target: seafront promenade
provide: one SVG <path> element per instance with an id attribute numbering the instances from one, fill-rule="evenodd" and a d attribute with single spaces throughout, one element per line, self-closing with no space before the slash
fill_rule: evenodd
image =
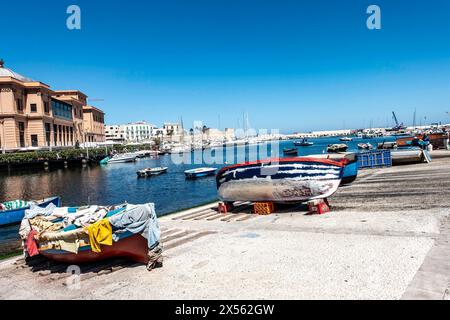
<path id="1" fill-rule="evenodd" d="M 302 207 L 282 207 L 276 214 L 261 216 L 251 214 L 249 206 L 243 204 L 237 213 L 219 214 L 214 210 L 214 205 L 208 205 L 159 218 L 165 259 L 163 267 L 147 272 L 144 266 L 130 264 L 97 266 L 83 269 L 79 290 L 68 287 L 65 267 L 52 264 L 27 266 L 17 257 L 0 262 L 0 299 L 59 299 L 63 298 L 136 299 L 403 299 L 449 299 L 450 265 L 450 151 L 433 151 L 433 162 L 362 171 L 354 183 L 339 190 L 330 200 L 332 212 L 321 215 L 306 215 Z"/>

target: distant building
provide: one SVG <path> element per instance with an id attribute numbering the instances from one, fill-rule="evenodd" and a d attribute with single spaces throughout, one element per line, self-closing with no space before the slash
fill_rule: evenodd
<path id="1" fill-rule="evenodd" d="M 156 129 L 154 125 L 146 123 L 145 121 L 140 121 L 142 122 L 138 122 L 120 125 L 106 125 L 105 128 L 106 140 L 116 142 L 147 142 L 151 140 L 156 134 Z"/>
<path id="2" fill-rule="evenodd" d="M 103 121 L 104 115 L 102 111 L 96 108 L 96 117 L 93 122 L 92 129 L 90 129 L 90 120 L 85 121 L 85 115 L 84 108 L 86 104 L 87 96 L 78 90 L 64 91 L 54 91 L 46 84 L 23 76 L 9 69 L 4 67 L 4 62 L 0 59 L 0 143 L 2 150 L 7 151 L 34 149 L 42 149 L 54 147 L 68 147 L 75 146 L 77 142 L 81 144 L 86 141 L 84 126 L 88 125 L 89 131 L 87 136 L 98 141 L 105 140 L 97 125 Z"/>

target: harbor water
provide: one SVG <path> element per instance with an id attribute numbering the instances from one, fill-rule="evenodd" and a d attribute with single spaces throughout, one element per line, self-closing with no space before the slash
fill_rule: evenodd
<path id="1" fill-rule="evenodd" d="M 154 159 L 146 158 L 139 159 L 133 163 L 119 163 L 102 166 L 91 166 L 61 169 L 5 172 L 0 172 L 0 201 L 19 199 L 40 199 L 54 195 L 60 195 L 63 206 L 76 206 L 90 204 L 108 205 L 122 203 L 126 201 L 130 203 L 139 203 L 154 202 L 159 216 L 217 200 L 216 182 L 214 176 L 206 177 L 195 180 L 185 180 L 184 170 L 205 166 L 201 163 L 174 163 L 171 155 L 165 155 Z M 251 160 L 268 158 L 275 153 L 270 149 L 272 144 L 268 143 L 267 147 L 261 144 L 257 146 L 248 146 L 243 145 L 214 150 L 214 152 L 223 152 L 225 159 L 231 151 L 234 155 L 234 160 L 222 163 L 207 165 L 219 168 L 237 162 L 242 159 Z M 316 138 L 307 140 L 315 143 L 311 147 L 297 147 L 299 156 L 325 153 L 328 144 L 341 143 L 338 138 Z M 0 228 L 0 248 L 18 240 L 18 225 L 4 228 Z M 168 167 L 167 173 L 147 178 L 137 178 L 136 171 L 148 167 L 161 166 Z M 346 143 L 349 147 L 349 151 L 357 151 L 357 144 L 370 142 L 374 147 L 379 142 L 395 140 L 393 138 L 384 137 L 365 140 L 358 138 Z M 294 148 L 294 140 L 276 142 L 275 146 L 279 147 L 279 155 L 283 157 L 283 148 Z M 197 155 L 193 154 L 190 162 L 197 159 L 192 159 Z M 265 151 L 258 153 L 258 148 Z M 204 152 L 211 154 L 210 149 Z"/>

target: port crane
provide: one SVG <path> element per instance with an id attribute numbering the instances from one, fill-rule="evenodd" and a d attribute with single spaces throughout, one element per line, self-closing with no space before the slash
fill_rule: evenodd
<path id="1" fill-rule="evenodd" d="M 392 111 L 392 115 L 395 123 L 395 126 L 390 130 L 395 131 L 399 131 L 405 129 L 406 129 L 406 128 L 403 123 L 404 122 L 400 123 L 399 123 L 395 113 L 396 112 Z"/>

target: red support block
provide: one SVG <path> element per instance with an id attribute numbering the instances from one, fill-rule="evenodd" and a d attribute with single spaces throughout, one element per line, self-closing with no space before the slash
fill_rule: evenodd
<path id="1" fill-rule="evenodd" d="M 316 199 L 318 200 L 313 200 L 308 202 L 308 209 L 310 214 L 323 214 L 331 211 L 330 210 L 329 204 L 327 199 Z"/>

